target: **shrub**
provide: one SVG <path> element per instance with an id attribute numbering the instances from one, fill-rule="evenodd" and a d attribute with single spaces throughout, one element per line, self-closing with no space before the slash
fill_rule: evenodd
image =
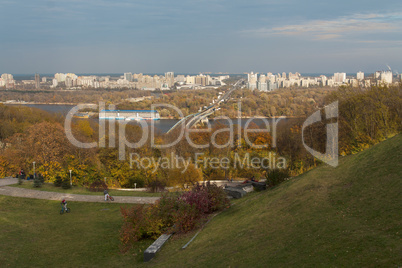
<path id="1" fill-rule="evenodd" d="M 176 217 L 174 213 L 171 213 L 178 209 L 179 205 L 177 201 L 180 195 L 179 193 L 175 192 L 171 193 L 167 193 L 163 194 L 161 198 L 160 198 L 155 206 L 156 207 L 158 207 L 158 215 L 163 221 L 164 226 L 168 226 L 169 227 L 174 225 Z"/>
<path id="2" fill-rule="evenodd" d="M 18 175 L 18 184 L 21 185 L 22 184 L 24 179 L 23 175 Z"/>
<path id="3" fill-rule="evenodd" d="M 69 179 L 64 179 L 62 182 L 61 187 L 64 189 L 70 189 L 71 187 L 71 185 Z"/>
<path id="4" fill-rule="evenodd" d="M 179 202 L 179 205 L 177 210 L 175 213 L 175 231 L 177 232 L 184 233 L 192 230 L 199 226 L 201 223 L 200 219 L 201 219 L 206 215 L 201 213 L 200 213 L 199 209 L 196 204 L 191 204 L 184 202 Z"/>
<path id="5" fill-rule="evenodd" d="M 223 189 L 213 184 L 208 183 L 204 185 L 197 184 L 191 191 L 180 193 L 165 193 L 155 204 L 148 206 L 137 206 L 130 209 L 120 208 L 124 219 L 124 223 L 120 233 L 120 238 L 123 244 L 122 249 L 124 251 L 128 250 L 135 241 L 146 238 L 151 238 L 155 239 L 164 232 L 169 231 L 184 233 L 192 230 L 198 227 L 206 218 L 208 214 L 228 207 L 230 203 Z"/>
<path id="6" fill-rule="evenodd" d="M 227 195 L 223 190 L 223 189 L 215 184 L 212 184 L 208 181 L 206 184 L 206 188 L 207 190 L 209 203 L 208 206 L 208 212 L 211 213 L 213 212 L 222 210 L 229 207 L 230 206 L 230 202 L 228 198 L 227 199 Z"/>
<path id="7" fill-rule="evenodd" d="M 141 178 L 137 176 L 133 176 L 135 177 L 129 177 L 126 183 L 122 184 L 121 186 L 125 188 L 141 188 L 145 186 L 144 180 Z"/>
<path id="8" fill-rule="evenodd" d="M 198 209 L 201 213 L 209 214 L 227 208 L 230 204 L 229 200 L 226 194 L 221 187 L 217 186 L 216 184 L 212 184 L 208 181 L 205 185 L 202 185 L 197 183 L 192 190 L 193 191 L 183 193 L 181 198 L 185 199 L 187 203 L 196 205 Z"/>
<path id="9" fill-rule="evenodd" d="M 157 192 L 163 192 L 165 189 L 165 183 L 161 181 L 156 179 L 148 183 L 147 187 L 148 192 L 156 193 Z"/>
<path id="10" fill-rule="evenodd" d="M 37 177 L 43 185 L 44 182 L 44 176 L 43 175 L 39 173 Z"/>
<path id="11" fill-rule="evenodd" d="M 287 169 L 271 169 L 266 171 L 266 183 L 268 187 L 272 187 L 278 185 L 283 182 L 283 181 L 289 177 L 289 173 Z"/>
<path id="12" fill-rule="evenodd" d="M 148 238 L 155 239 L 162 234 L 163 231 L 165 231 L 162 219 L 158 216 L 156 207 L 152 206 L 147 206 L 141 205 L 139 206 L 135 206 L 131 208 L 125 208 L 121 207 L 121 212 L 124 218 L 124 222 L 120 232 L 120 239 L 122 243 L 122 251 L 124 252 L 131 248 L 132 244 L 138 240 Z"/>
<path id="13" fill-rule="evenodd" d="M 122 251 L 124 252 L 128 250 L 134 242 L 136 242 L 140 238 L 139 231 L 139 223 L 142 222 L 143 214 L 143 205 L 135 206 L 128 208 L 121 207 L 121 213 L 123 217 L 124 221 L 123 225 L 120 231 L 120 239 L 122 243 Z"/>
<path id="14" fill-rule="evenodd" d="M 122 186 L 119 181 L 118 179 L 112 178 L 107 178 L 106 183 L 106 184 L 108 187 L 109 188 L 121 188 Z"/>
<path id="15" fill-rule="evenodd" d="M 40 188 L 42 186 L 42 182 L 41 181 L 37 176 L 34 180 L 33 187 L 38 188 Z"/>
<path id="16" fill-rule="evenodd" d="M 206 214 L 209 212 L 208 208 L 209 206 L 208 193 L 205 187 L 202 186 L 198 184 L 191 190 L 193 191 L 184 192 L 179 198 L 179 203 L 181 201 L 195 207 L 194 208 L 200 213 L 198 214 Z"/>
<path id="17" fill-rule="evenodd" d="M 61 187 L 63 182 L 63 179 L 59 176 L 58 175 L 55 179 L 54 184 L 55 187 Z"/>
<path id="18" fill-rule="evenodd" d="M 102 192 L 106 189 L 108 189 L 108 187 L 105 182 L 99 179 L 97 180 L 94 181 L 94 182 L 90 184 L 88 189 L 90 190 L 88 191 L 95 192 Z"/>

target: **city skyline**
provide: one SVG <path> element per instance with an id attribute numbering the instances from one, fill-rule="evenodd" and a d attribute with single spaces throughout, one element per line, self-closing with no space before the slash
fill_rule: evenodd
<path id="1" fill-rule="evenodd" d="M 289 0 L 285 2 L 252 0 L 246 3 L 242 1 L 175 1 L 163 2 L 159 0 L 130 2 L 126 1 L 49 1 L 41 0 L 33 2 L 24 0 L 17 3 L 7 0 L 0 0 L 0 24 L 7 26 L 0 29 L 0 48 L 3 53 L 0 63 L 0 73 L 12 73 L 17 74 L 67 72 L 71 70 L 77 73 L 122 73 L 126 72 L 163 73 L 168 70 L 178 73 L 220 72 L 241 73 L 250 71 L 261 72 L 272 70 L 279 72 L 299 71 L 305 73 L 330 73 L 339 72 L 354 73 L 358 71 L 373 73 L 378 70 L 386 70 L 388 64 L 393 70 L 402 72 L 402 2 L 394 0 L 385 2 L 371 1 L 302 1 Z"/>
<path id="2" fill-rule="evenodd" d="M 0 76 L 0 87 L 4 87 L 7 89 L 23 89 L 30 88 L 33 84 L 36 89 L 40 89 L 41 85 L 48 89 L 64 88 L 71 89 L 96 88 L 125 88 L 138 89 L 150 91 L 160 90 L 183 89 L 192 89 L 217 88 L 227 84 L 223 82 L 231 76 L 227 74 L 223 75 L 202 74 L 194 75 L 176 74 L 173 72 L 167 72 L 163 75 L 136 73 L 127 72 L 122 75 L 115 76 L 107 75 L 82 75 L 71 73 L 55 73 L 54 78 L 45 76 L 40 79 L 40 74 L 35 74 L 34 80 L 30 79 L 14 79 L 14 75 L 5 73 Z M 366 74 L 360 71 L 353 75 L 348 75 L 344 72 L 338 72 L 328 76 L 323 74 L 315 76 L 305 76 L 299 73 L 285 72 L 276 74 L 271 72 L 266 73 L 247 73 L 247 87 L 252 90 L 271 91 L 281 88 L 310 87 L 323 87 L 327 86 L 331 87 L 343 85 L 350 85 L 353 87 L 369 87 L 375 84 L 379 85 L 383 84 L 388 85 L 400 83 L 402 80 L 402 74 L 394 75 L 392 71 L 377 71 L 372 74 Z M 20 76 L 26 78 L 26 76 Z"/>

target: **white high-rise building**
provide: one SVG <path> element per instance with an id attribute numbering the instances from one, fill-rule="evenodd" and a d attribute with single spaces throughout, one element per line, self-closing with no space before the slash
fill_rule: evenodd
<path id="1" fill-rule="evenodd" d="M 267 91 L 268 89 L 266 81 L 266 76 L 263 74 L 262 73 L 259 77 L 257 85 L 257 88 L 261 91 Z"/>
<path id="2" fill-rule="evenodd" d="M 381 72 L 381 74 L 380 79 L 381 77 L 381 82 L 382 82 L 386 84 L 391 84 L 392 82 L 393 75 L 391 71 L 385 71 Z"/>
<path id="3" fill-rule="evenodd" d="M 174 80 L 174 72 L 166 72 L 165 74 L 165 78 L 168 85 L 168 87 L 169 87 L 173 86 L 175 81 Z"/>
<path id="4" fill-rule="evenodd" d="M 57 73 L 54 75 L 55 79 L 57 79 L 58 82 L 64 82 L 66 78 L 66 74 L 62 73 Z"/>
<path id="5" fill-rule="evenodd" d="M 352 87 L 358 87 L 359 85 L 359 80 L 355 79 L 350 79 L 349 82 L 350 85 L 352 85 Z"/>
<path id="6" fill-rule="evenodd" d="M 1 75 L 1 78 L 4 80 L 13 80 L 13 75 L 11 74 L 7 74 L 5 73 Z"/>
<path id="7" fill-rule="evenodd" d="M 266 79 L 267 80 L 271 81 L 272 83 L 276 82 L 276 76 L 271 73 L 268 73 Z"/>
<path id="8" fill-rule="evenodd" d="M 294 80 L 299 79 L 300 75 L 301 74 L 297 72 L 294 74 L 291 72 L 289 72 L 288 79 L 296 79 Z"/>
<path id="9" fill-rule="evenodd" d="M 247 74 L 248 76 L 248 82 L 251 83 L 256 83 L 257 81 L 258 76 L 257 73 L 255 75 L 253 72 Z"/>
<path id="10" fill-rule="evenodd" d="M 252 90 L 256 89 L 257 87 L 257 80 L 258 76 L 257 72 L 255 75 L 253 72 L 247 74 L 248 76 L 248 88 Z"/>
<path id="11" fill-rule="evenodd" d="M 186 80 L 185 76 L 183 75 L 178 75 L 177 74 L 176 81 L 180 83 L 184 83 Z"/>
<path id="12" fill-rule="evenodd" d="M 327 84 L 327 77 L 324 75 L 322 75 L 320 76 L 321 80 L 322 86 L 326 86 Z"/>
<path id="13" fill-rule="evenodd" d="M 186 78 L 186 84 L 195 84 L 195 78 L 196 77 L 192 76 L 187 75 Z"/>
<path id="14" fill-rule="evenodd" d="M 72 73 L 68 73 L 64 75 L 66 75 L 66 77 L 70 77 L 72 80 L 76 80 L 78 77 L 76 74 Z"/>
<path id="15" fill-rule="evenodd" d="M 13 75 L 9 74 L 5 74 L 7 73 L 1 75 L 2 83 L 1 81 L 1 86 L 5 86 L 7 88 L 14 88 L 15 84 L 15 80 L 13 79 Z"/>
<path id="16" fill-rule="evenodd" d="M 131 82 L 133 81 L 133 76 L 131 72 L 127 73 L 124 73 L 124 80 Z"/>
<path id="17" fill-rule="evenodd" d="M 334 73 L 334 82 L 337 83 L 345 83 L 346 81 L 346 73 Z"/>
<path id="18" fill-rule="evenodd" d="M 268 91 L 272 91 L 278 88 L 278 83 L 274 82 L 270 82 L 272 81 L 270 79 L 267 83 L 267 89 Z"/>
<path id="19" fill-rule="evenodd" d="M 69 76 L 67 76 L 65 80 L 65 84 L 67 88 L 69 88 L 73 86 L 73 79 Z"/>
<path id="20" fill-rule="evenodd" d="M 364 73 L 360 71 L 361 72 L 357 72 L 357 76 L 356 77 L 358 81 L 360 81 L 364 80 Z"/>
<path id="21" fill-rule="evenodd" d="M 261 82 L 259 81 L 257 85 L 258 86 L 258 90 L 263 91 L 268 91 L 268 84 L 265 82 Z"/>

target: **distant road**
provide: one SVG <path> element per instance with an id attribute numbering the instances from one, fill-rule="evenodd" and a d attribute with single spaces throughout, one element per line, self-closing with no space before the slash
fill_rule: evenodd
<path id="1" fill-rule="evenodd" d="M 224 102 L 228 100 L 230 96 L 239 86 L 244 80 L 245 79 L 239 79 L 233 86 L 233 87 L 220 97 L 218 99 L 215 103 L 208 107 L 204 110 L 200 112 L 193 114 L 191 114 L 183 118 L 172 127 L 167 133 L 168 133 L 177 128 L 181 125 L 184 124 L 188 129 L 195 125 L 195 124 L 204 118 L 212 114 L 215 110 L 219 106 L 221 102 Z"/>

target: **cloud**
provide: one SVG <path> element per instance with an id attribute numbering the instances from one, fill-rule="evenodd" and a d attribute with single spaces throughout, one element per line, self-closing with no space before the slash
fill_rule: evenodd
<path id="1" fill-rule="evenodd" d="M 400 13 L 376 14 L 356 14 L 349 16 L 341 17 L 331 20 L 313 20 L 298 24 L 294 24 L 277 27 L 266 27 L 258 29 L 242 31 L 244 33 L 262 37 L 281 35 L 293 36 L 302 35 L 312 37 L 316 40 L 338 39 L 350 35 L 370 33 L 399 32 L 402 30 L 402 12 Z"/>
<path id="2" fill-rule="evenodd" d="M 320 34 L 322 35 L 317 35 L 315 39 L 318 40 L 324 40 L 337 38 L 342 36 L 339 34 Z"/>

